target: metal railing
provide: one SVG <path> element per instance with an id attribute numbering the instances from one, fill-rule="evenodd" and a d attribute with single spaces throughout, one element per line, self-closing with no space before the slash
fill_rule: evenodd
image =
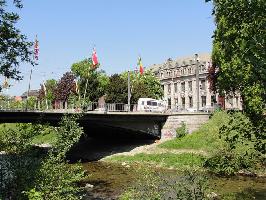
<path id="1" fill-rule="evenodd" d="M 168 113 L 166 114 L 175 113 L 192 112 L 196 112 L 196 109 L 188 108 L 186 109 L 181 106 L 175 108 L 174 106 L 168 105 L 165 110 L 160 110 L 152 109 L 142 110 L 138 109 L 137 104 L 131 104 L 129 109 L 129 104 L 119 103 L 108 103 L 88 102 L 83 104 L 79 101 L 53 101 L 55 102 L 48 101 L 32 100 L 28 101 L 28 103 L 24 100 L 20 101 L 16 101 L 13 99 L 7 99 L 3 100 L 0 100 L 0 111 L 35 111 L 58 112 L 147 112 Z M 209 108 L 205 110 L 202 108 L 201 112 L 212 112 L 216 109 L 212 108 Z"/>
<path id="2" fill-rule="evenodd" d="M 12 99 L 7 99 L 5 100 L 0 100 L 0 110 L 5 111 L 54 111 L 52 110 L 60 111 L 87 112 L 93 111 L 104 112 L 136 112 L 137 110 L 137 105 L 135 104 L 131 104 L 129 109 L 129 104 L 117 103 L 105 103 L 91 102 L 85 103 L 83 104 L 77 101 L 55 101 L 53 102 L 49 101 L 45 101 L 33 100 L 26 102 L 26 100 L 20 101 L 16 101 Z"/>

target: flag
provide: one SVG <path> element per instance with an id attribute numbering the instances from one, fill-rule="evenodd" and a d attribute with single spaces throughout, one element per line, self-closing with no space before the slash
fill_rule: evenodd
<path id="1" fill-rule="evenodd" d="M 95 48 L 93 50 L 92 57 L 93 67 L 96 67 L 97 63 L 98 65 L 98 60 Z"/>
<path id="2" fill-rule="evenodd" d="M 142 75 L 144 71 L 141 59 L 141 57 L 139 57 L 138 60 L 139 71 L 141 75 Z"/>
<path id="3" fill-rule="evenodd" d="M 38 60 L 39 56 L 39 41 L 37 40 L 37 36 L 36 36 L 34 44 L 34 59 L 37 60 Z"/>
<path id="4" fill-rule="evenodd" d="M 47 92 L 46 89 L 45 83 L 43 81 L 43 88 L 45 97 L 47 95 L 46 92 Z"/>
<path id="5" fill-rule="evenodd" d="M 6 89 L 10 87 L 9 83 L 8 82 L 8 78 L 6 76 L 2 87 Z"/>
<path id="6" fill-rule="evenodd" d="M 75 91 L 78 95 L 79 93 L 79 88 L 78 83 L 79 82 L 75 81 Z"/>

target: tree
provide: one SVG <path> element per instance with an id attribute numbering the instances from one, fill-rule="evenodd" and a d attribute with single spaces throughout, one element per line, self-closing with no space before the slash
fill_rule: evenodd
<path id="1" fill-rule="evenodd" d="M 75 76 L 70 72 L 66 72 L 57 84 L 54 90 L 54 91 L 53 95 L 55 96 L 55 100 L 64 101 L 64 102 L 68 100 L 69 95 L 70 95 L 74 88 L 75 84 L 74 79 L 75 81 Z"/>
<path id="2" fill-rule="evenodd" d="M 128 99 L 127 86 L 127 81 L 119 75 L 117 74 L 115 74 L 110 77 L 110 82 L 108 86 L 107 85 L 106 94 L 106 102 L 109 103 L 124 103 L 126 104 Z"/>
<path id="3" fill-rule="evenodd" d="M 85 59 L 79 62 L 72 64 L 71 69 L 71 70 L 79 80 L 78 82 L 79 88 L 80 96 L 83 97 L 85 92 L 85 87 L 86 89 L 86 95 L 85 100 L 93 102 L 98 101 L 99 98 L 105 94 L 105 91 L 107 86 L 109 82 L 109 78 L 108 77 L 103 70 L 97 70 L 97 67 L 93 67 L 92 61 L 89 57 L 89 59 Z"/>
<path id="4" fill-rule="evenodd" d="M 148 71 L 146 71 L 146 72 L 141 75 L 142 74 L 136 74 L 132 72 L 130 74 L 131 95 L 131 103 L 136 104 L 139 98 L 144 97 L 148 98 L 161 99 L 163 96 L 163 91 L 159 80 L 154 76 L 152 72 Z M 123 73 L 122 76 L 125 81 L 127 81 L 127 73 Z"/>
<path id="5" fill-rule="evenodd" d="M 19 80 L 23 79 L 18 69 L 19 62 L 27 62 L 33 64 L 31 46 L 32 48 L 32 43 L 27 41 L 27 37 L 25 35 L 21 34 L 20 30 L 15 27 L 15 25 L 19 19 L 19 15 L 13 12 L 9 12 L 5 11 L 7 4 L 6 0 L 1 0 L 0 3 L 0 74 L 8 78 Z M 15 7 L 19 9 L 23 8 L 21 0 L 14 0 L 13 2 Z"/>
<path id="6" fill-rule="evenodd" d="M 58 82 L 54 79 L 45 80 L 47 81 L 44 83 L 45 85 L 46 91 L 46 93 L 43 85 L 42 83 L 41 86 L 41 87 L 39 91 L 39 95 L 38 99 L 40 100 L 44 100 L 46 98 L 47 100 L 52 102 L 54 99 L 55 98 L 54 93 L 53 91 L 55 90 L 57 83 Z"/>
<path id="7" fill-rule="evenodd" d="M 263 110 L 266 104 L 266 20 L 266 0 L 253 0 L 249 1 L 245 0 L 238 0 L 234 1 L 228 0 L 213 0 L 214 7 L 213 10 L 213 15 L 215 16 L 216 28 L 214 35 L 212 58 L 213 62 L 213 67 L 212 72 L 216 71 L 218 73 L 212 75 L 215 87 L 217 88 L 219 92 L 233 93 L 236 91 L 240 91 L 243 102 L 244 110 L 254 121 L 262 116 Z"/>

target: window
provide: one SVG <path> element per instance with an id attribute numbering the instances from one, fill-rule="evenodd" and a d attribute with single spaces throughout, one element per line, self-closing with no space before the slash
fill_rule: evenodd
<path id="1" fill-rule="evenodd" d="M 185 82 L 182 82 L 181 85 L 181 91 L 184 92 L 185 92 Z"/>
<path id="2" fill-rule="evenodd" d="M 211 106 L 214 106 L 215 103 L 217 103 L 216 98 L 215 94 L 214 96 L 213 94 L 211 97 Z"/>
<path id="3" fill-rule="evenodd" d="M 182 97 L 182 107 L 184 110 L 185 106 L 185 97 Z"/>
<path id="4" fill-rule="evenodd" d="M 168 108 L 171 108 L 171 98 L 168 98 Z"/>
<path id="5" fill-rule="evenodd" d="M 171 77 L 172 73 L 172 71 L 167 71 L 167 76 L 170 77 Z"/>
<path id="6" fill-rule="evenodd" d="M 236 105 L 237 109 L 239 105 L 239 99 L 240 98 L 236 97 Z"/>
<path id="7" fill-rule="evenodd" d="M 141 105 L 144 105 L 144 101 L 142 101 Z"/>
<path id="8" fill-rule="evenodd" d="M 189 91 L 192 92 L 192 81 L 190 81 L 188 82 L 189 86 Z"/>
<path id="9" fill-rule="evenodd" d="M 201 96 L 202 103 L 202 107 L 206 106 L 206 96 Z"/>
<path id="10" fill-rule="evenodd" d="M 189 97 L 189 107 L 192 108 L 193 106 L 193 101 L 192 97 Z"/>
<path id="11" fill-rule="evenodd" d="M 151 102 L 152 107 L 153 106 L 157 106 L 157 102 Z"/>
<path id="12" fill-rule="evenodd" d="M 174 83 L 174 90 L 176 94 L 178 91 L 177 87 L 177 83 Z"/>
<path id="13" fill-rule="evenodd" d="M 201 80 L 200 90 L 201 89 L 202 90 L 206 90 L 206 87 L 205 80 Z"/>
<path id="14" fill-rule="evenodd" d="M 171 92 L 171 86 L 172 85 L 168 84 L 168 94 L 172 93 Z"/>
<path id="15" fill-rule="evenodd" d="M 151 105 L 151 101 L 147 101 L 147 105 Z"/>
<path id="16" fill-rule="evenodd" d="M 175 105 L 178 105 L 178 98 L 175 98 Z"/>

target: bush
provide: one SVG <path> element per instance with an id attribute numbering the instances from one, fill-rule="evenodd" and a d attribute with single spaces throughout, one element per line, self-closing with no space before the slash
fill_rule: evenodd
<path id="1" fill-rule="evenodd" d="M 79 164 L 71 165 L 65 161 L 66 155 L 68 151 L 79 139 L 83 133 L 82 129 L 76 121 L 77 117 L 70 117 L 64 116 L 58 129 L 57 135 L 57 139 L 53 148 L 46 154 L 42 154 L 35 148 L 31 145 L 33 137 L 34 136 L 42 131 L 44 127 L 38 125 L 24 124 L 20 124 L 13 126 L 6 125 L 1 127 L 3 131 L 0 131 L 0 151 L 5 151 L 5 153 L 0 155 L 0 199 L 80 199 L 82 195 L 83 189 L 78 186 L 77 182 L 81 180 L 84 176 L 84 172 Z"/>
<path id="2" fill-rule="evenodd" d="M 220 138 L 224 141 L 226 145 L 223 149 L 219 149 L 212 154 L 205 162 L 205 166 L 209 168 L 216 173 L 230 175 L 242 169 L 251 170 L 255 170 L 257 166 L 262 164 L 263 160 L 263 154 L 255 147 L 261 146 L 264 141 L 257 138 L 258 134 L 257 129 L 250 120 L 250 119 L 243 114 L 239 112 L 234 112 L 229 115 L 229 120 L 220 128 L 219 132 Z"/>
<path id="3" fill-rule="evenodd" d="M 181 127 L 177 128 L 176 131 L 176 137 L 179 138 L 183 137 L 188 134 L 188 132 L 185 122 L 182 121 L 181 123 Z"/>

